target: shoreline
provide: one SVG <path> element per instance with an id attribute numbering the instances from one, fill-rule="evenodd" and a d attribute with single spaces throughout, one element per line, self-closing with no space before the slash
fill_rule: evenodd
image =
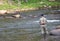
<path id="1" fill-rule="evenodd" d="M 12 9 L 4 10 L 0 10 L 0 17 L 1 15 L 4 16 L 9 15 L 10 13 L 11 16 L 19 18 L 20 16 L 20 12 L 25 12 L 38 10 L 43 10 L 47 9 L 52 10 L 56 9 L 57 8 L 58 11 L 58 9 L 55 5 L 55 7 L 51 6 L 47 6 L 49 7 L 43 7 L 31 8 L 25 8 L 21 9 L 17 8 L 18 9 Z M 53 9 L 53 8 L 54 8 L 55 9 Z"/>
<path id="2" fill-rule="evenodd" d="M 60 6 L 45 6 L 41 7 L 37 7 L 27 8 L 20 9 L 20 8 L 13 9 L 9 9 L 3 10 L 5 9 L 0 10 L 0 13 L 2 11 L 8 13 L 6 14 L 16 12 L 18 11 L 19 12 L 30 11 L 39 10 L 43 10 L 47 9 L 52 10 L 56 10 L 60 9 Z"/>

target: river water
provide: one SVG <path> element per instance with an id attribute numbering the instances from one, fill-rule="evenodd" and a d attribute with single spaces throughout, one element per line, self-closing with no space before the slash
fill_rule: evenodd
<path id="1" fill-rule="evenodd" d="M 41 31 L 39 23 L 40 14 L 43 14 L 47 12 L 48 11 L 42 10 L 36 10 L 38 11 L 33 11 L 25 12 L 21 12 L 21 15 L 25 18 L 0 18 L 0 41 L 40 41 L 41 36 L 41 32 L 40 29 Z M 60 25 L 60 14 L 45 14 L 45 18 L 46 17 L 48 22 L 47 25 L 48 31 L 50 31 L 54 29 L 55 29 L 56 26 Z M 32 17 L 33 16 L 37 16 L 38 17 Z M 32 16 L 31 16 L 31 15 L 32 15 Z"/>

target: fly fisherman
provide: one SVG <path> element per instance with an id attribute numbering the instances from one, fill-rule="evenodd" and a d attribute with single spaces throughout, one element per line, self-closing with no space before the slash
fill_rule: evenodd
<path id="1" fill-rule="evenodd" d="M 47 24 L 47 20 L 44 16 L 44 14 L 41 14 L 41 18 L 40 18 L 39 22 L 41 29 L 42 36 L 43 34 L 45 38 L 46 34 L 48 34 L 47 27 L 46 28 Z"/>

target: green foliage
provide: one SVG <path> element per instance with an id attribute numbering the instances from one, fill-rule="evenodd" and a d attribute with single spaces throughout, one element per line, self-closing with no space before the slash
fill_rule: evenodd
<path id="1" fill-rule="evenodd" d="M 16 3 L 18 3 L 18 1 L 16 0 L 12 0 Z"/>
<path id="2" fill-rule="evenodd" d="M 28 0 L 28 2 L 24 2 L 24 0 L 12 0 L 13 2 L 12 5 L 10 5 L 6 1 L 8 1 L 8 0 L 5 0 L 5 4 L 2 5 L 0 5 L 0 9 L 17 9 L 18 8 L 22 9 L 22 8 L 37 8 L 37 7 L 43 7 L 45 5 L 45 6 L 56 6 L 56 5 L 60 5 L 60 2 L 58 2 L 59 0 L 54 2 L 50 2 L 48 0 Z M 18 2 L 19 1 L 19 2 Z M 18 3 L 19 3 L 19 4 Z"/>

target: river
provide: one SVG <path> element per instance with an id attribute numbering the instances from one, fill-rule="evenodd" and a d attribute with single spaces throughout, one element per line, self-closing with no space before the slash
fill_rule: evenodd
<path id="1" fill-rule="evenodd" d="M 36 11 L 22 12 L 21 13 L 22 16 L 24 16 L 24 18 L 0 18 L 0 41 L 40 41 L 41 35 L 40 27 L 39 22 L 40 14 L 43 14 L 48 11 L 42 10 L 36 10 Z M 50 31 L 54 29 L 55 29 L 56 26 L 60 25 L 60 14 L 45 14 L 45 18 L 46 17 L 48 22 L 47 25 L 48 30 Z M 28 15 L 38 16 L 36 17 L 32 17 Z"/>

